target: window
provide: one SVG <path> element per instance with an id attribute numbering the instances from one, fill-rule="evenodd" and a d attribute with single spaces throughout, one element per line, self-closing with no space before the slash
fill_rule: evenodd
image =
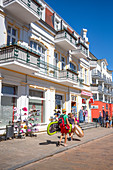
<path id="1" fill-rule="evenodd" d="M 96 100 L 97 100 L 97 94 L 93 94 L 93 99 Z"/>
<path id="2" fill-rule="evenodd" d="M 55 109 L 60 109 L 61 111 L 63 107 L 62 100 L 62 96 L 60 95 L 55 94 Z"/>
<path id="3" fill-rule="evenodd" d="M 56 20 L 55 23 L 55 28 L 57 32 L 60 28 L 59 29 L 60 25 L 60 22 Z"/>
<path id="4" fill-rule="evenodd" d="M 87 84 L 87 70 L 85 68 L 85 84 Z"/>
<path id="5" fill-rule="evenodd" d="M 2 87 L 2 93 L 5 94 L 12 95 L 16 95 L 17 93 L 17 87 L 16 86 L 4 85 Z"/>
<path id="6" fill-rule="evenodd" d="M 61 65 L 62 63 L 61 68 L 63 71 L 65 68 L 65 64 L 66 66 L 65 62 L 65 58 L 63 57 L 61 57 Z"/>
<path id="7" fill-rule="evenodd" d="M 17 94 L 17 88 L 16 86 L 12 86 L 3 84 L 2 86 L 2 90 L 1 103 L 1 109 L 0 118 L 1 122 L 0 126 L 5 126 L 10 123 L 9 122 L 9 121 L 12 122 L 13 116 L 13 108 L 17 106 L 17 96 L 13 96 Z"/>
<path id="8" fill-rule="evenodd" d="M 45 57 L 46 49 L 42 46 L 34 41 L 30 41 L 30 47 L 37 51 L 41 54 L 41 58 L 40 59 L 44 61 L 45 61 Z"/>
<path id="9" fill-rule="evenodd" d="M 8 26 L 7 31 L 7 43 L 8 45 L 13 44 L 16 42 L 17 42 L 17 30 L 15 28 Z"/>
<path id="10" fill-rule="evenodd" d="M 75 65 L 72 63 L 70 63 L 70 69 L 73 71 L 77 71 L 77 69 L 76 65 Z"/>
<path id="11" fill-rule="evenodd" d="M 54 53 L 54 64 L 57 68 L 58 62 L 58 55 L 55 51 Z"/>
<path id="12" fill-rule="evenodd" d="M 105 69 L 105 63 L 103 61 L 103 69 Z"/>
<path id="13" fill-rule="evenodd" d="M 82 67 L 80 67 L 80 77 L 83 78 Z"/>

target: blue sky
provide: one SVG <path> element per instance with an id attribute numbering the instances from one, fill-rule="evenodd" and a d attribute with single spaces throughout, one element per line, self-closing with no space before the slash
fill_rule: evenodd
<path id="1" fill-rule="evenodd" d="M 99 0 L 91 0 L 93 1 L 85 0 L 86 1 L 82 0 L 81 1 L 75 0 L 45 0 L 59 15 L 79 34 L 81 33 L 81 29 L 85 27 L 88 31 L 88 33 L 87 33 L 90 44 L 90 51 L 99 59 L 106 58 L 108 63 L 108 69 L 113 70 L 113 0 L 103 0 L 105 1 Z"/>

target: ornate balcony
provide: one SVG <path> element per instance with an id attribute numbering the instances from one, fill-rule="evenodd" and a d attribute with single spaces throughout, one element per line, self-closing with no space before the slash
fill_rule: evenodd
<path id="1" fill-rule="evenodd" d="M 87 58 L 88 56 L 88 55 L 87 51 L 84 51 L 83 48 L 79 48 L 81 49 L 72 50 L 71 52 L 71 56 L 72 55 L 77 58 L 79 59 L 82 58 Z"/>
<path id="2" fill-rule="evenodd" d="M 14 16 L 15 19 L 19 19 L 21 21 L 26 24 L 31 24 L 29 23 L 34 22 L 40 19 L 41 15 L 41 4 L 37 2 L 39 1 L 34 0 L 3 0 L 3 5 L 6 12 L 11 15 Z"/>
<path id="3" fill-rule="evenodd" d="M 90 70 L 95 69 L 97 66 L 97 61 L 93 60 L 95 61 L 91 60 L 89 62 L 90 66 Z"/>
<path id="4" fill-rule="evenodd" d="M 101 85 L 95 84 L 91 84 L 91 91 L 97 91 L 101 94 L 103 94 L 103 90 Z"/>
<path id="5" fill-rule="evenodd" d="M 76 84 L 78 84 L 78 74 L 70 70 L 63 70 L 59 71 L 59 78 L 61 83 L 65 83 L 65 85 Z"/>
<path id="6" fill-rule="evenodd" d="M 39 69 L 37 62 L 39 61 L 36 61 L 40 58 L 40 54 L 39 54 L 35 51 L 34 51 L 31 49 L 15 43 L 15 44 L 7 46 L 8 45 L 4 45 L 0 47 L 0 66 L 5 68 L 17 71 L 24 73 L 28 72 L 30 74 L 34 71 L 38 71 Z"/>
<path id="7" fill-rule="evenodd" d="M 58 31 L 55 37 L 55 44 L 56 44 L 67 51 L 71 50 L 75 50 L 77 47 L 76 46 L 76 42 L 77 38 L 72 34 L 68 31 L 64 29 L 65 30 Z"/>
<path id="8" fill-rule="evenodd" d="M 86 43 L 82 38 L 79 38 L 78 41 L 77 46 L 76 44 L 77 48 L 78 49 L 72 50 L 71 49 L 71 54 L 75 57 L 79 59 L 82 58 L 87 58 L 88 56 L 88 51 L 89 45 L 87 44 Z"/>
<path id="9" fill-rule="evenodd" d="M 92 71 L 92 78 L 98 79 L 100 81 L 104 81 L 104 78 L 103 80 L 102 75 L 100 71 L 96 70 L 97 71 L 93 70 Z"/>

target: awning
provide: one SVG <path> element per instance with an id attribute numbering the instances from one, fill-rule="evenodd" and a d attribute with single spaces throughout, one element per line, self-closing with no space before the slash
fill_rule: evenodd
<path id="1" fill-rule="evenodd" d="M 92 93 L 84 91 L 83 92 L 82 90 L 81 95 L 90 96 L 92 97 Z"/>

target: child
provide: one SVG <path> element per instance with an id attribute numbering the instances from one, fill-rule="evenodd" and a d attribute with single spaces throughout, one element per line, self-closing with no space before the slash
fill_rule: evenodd
<path id="1" fill-rule="evenodd" d="M 73 139 L 73 134 L 75 130 L 75 126 L 76 122 L 74 117 L 72 113 L 69 113 L 68 116 L 68 120 L 71 125 L 72 123 L 72 129 L 71 133 L 69 133 L 70 138 L 68 139 L 71 140 Z"/>

